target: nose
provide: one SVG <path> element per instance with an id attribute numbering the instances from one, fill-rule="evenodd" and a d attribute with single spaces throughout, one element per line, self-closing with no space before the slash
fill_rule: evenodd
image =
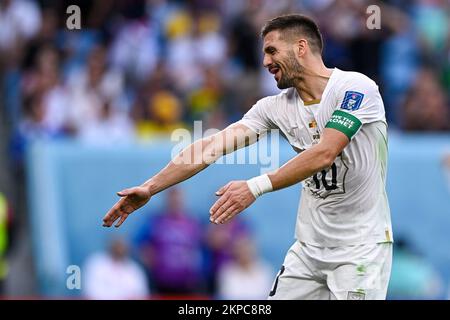
<path id="1" fill-rule="evenodd" d="M 264 54 L 263 62 L 263 66 L 266 68 L 272 64 L 273 62 L 271 58 L 268 54 Z"/>

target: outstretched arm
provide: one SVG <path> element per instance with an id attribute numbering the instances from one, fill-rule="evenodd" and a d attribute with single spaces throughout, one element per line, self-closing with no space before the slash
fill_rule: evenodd
<path id="1" fill-rule="evenodd" d="M 217 134 L 201 139 L 188 146 L 179 154 L 163 169 L 157 174 L 139 186 L 123 190 L 117 193 L 121 198 L 108 212 L 103 219 L 103 226 L 110 227 L 115 221 L 119 219 L 118 223 L 114 226 L 118 227 L 123 223 L 130 214 L 144 205 L 149 201 L 152 196 L 168 188 L 189 178 L 203 170 L 222 156 L 243 147 L 254 143 L 257 139 L 257 135 L 251 130 L 243 124 L 236 123 L 231 125 Z"/>
<path id="2" fill-rule="evenodd" d="M 325 128 L 322 136 L 320 142 L 316 145 L 296 156 L 278 169 L 266 175 L 259 176 L 248 181 L 232 181 L 222 188 L 216 193 L 220 197 L 212 207 L 210 211 L 210 220 L 215 223 L 224 223 L 239 213 L 253 203 L 258 196 L 265 192 L 282 189 L 295 184 L 313 175 L 323 169 L 331 166 L 335 159 L 349 143 L 349 138 L 343 133 L 337 130 L 329 128 Z"/>

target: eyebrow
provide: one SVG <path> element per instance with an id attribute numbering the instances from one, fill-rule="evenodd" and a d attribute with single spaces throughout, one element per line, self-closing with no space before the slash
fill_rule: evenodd
<path id="1" fill-rule="evenodd" d="M 272 51 L 276 51 L 276 48 L 270 45 L 268 46 L 263 49 L 263 53 L 270 53 Z"/>

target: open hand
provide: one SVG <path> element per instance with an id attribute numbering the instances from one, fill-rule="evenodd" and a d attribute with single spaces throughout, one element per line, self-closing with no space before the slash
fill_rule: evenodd
<path id="1" fill-rule="evenodd" d="M 255 201 L 255 198 L 251 192 L 248 186 L 246 181 L 232 181 L 217 191 L 216 195 L 220 197 L 216 202 L 210 209 L 210 221 L 217 224 L 226 222 L 241 212 Z"/>
<path id="2" fill-rule="evenodd" d="M 120 227 L 130 214 L 141 207 L 145 205 L 150 199 L 152 195 L 147 188 L 142 186 L 126 189 L 117 193 L 121 198 L 108 212 L 103 219 L 103 227 L 110 227 L 116 220 L 120 218 L 118 222 L 114 227 Z"/>

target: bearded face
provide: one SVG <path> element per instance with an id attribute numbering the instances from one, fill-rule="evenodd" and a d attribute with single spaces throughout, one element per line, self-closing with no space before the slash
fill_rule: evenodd
<path id="1" fill-rule="evenodd" d="M 294 86 L 296 82 L 300 76 L 301 72 L 301 67 L 299 63 L 296 59 L 293 51 L 289 51 L 286 58 L 281 60 L 275 64 L 279 65 L 279 69 L 275 74 L 275 79 L 277 82 L 277 87 L 280 89 L 286 89 Z"/>
<path id="2" fill-rule="evenodd" d="M 274 31 L 267 35 L 264 40 L 264 65 L 268 70 L 272 75 L 273 73 L 279 89 L 284 89 L 294 87 L 296 82 L 301 78 L 302 68 L 296 57 L 293 49 L 289 44 L 289 43 L 281 39 L 278 32 Z"/>

